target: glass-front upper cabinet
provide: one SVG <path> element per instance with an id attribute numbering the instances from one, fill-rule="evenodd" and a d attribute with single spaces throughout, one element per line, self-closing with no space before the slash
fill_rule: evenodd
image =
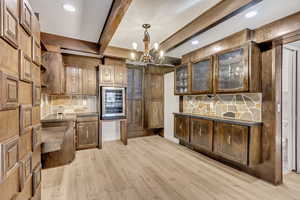
<path id="1" fill-rule="evenodd" d="M 179 95 L 183 94 L 187 94 L 189 91 L 189 75 L 188 64 L 184 64 L 175 68 L 175 94 Z"/>
<path id="2" fill-rule="evenodd" d="M 208 93 L 212 93 L 213 92 L 212 88 L 213 76 L 213 64 L 212 57 L 207 57 L 209 58 L 205 58 L 192 63 L 191 68 L 191 93 L 196 94 Z"/>
<path id="3" fill-rule="evenodd" d="M 217 66 L 216 64 L 215 85 L 216 92 L 246 92 L 249 90 L 248 83 L 248 78 L 249 64 L 248 57 L 249 53 L 248 46 L 247 44 L 246 46 L 223 52 L 217 55 L 216 58 Z"/>

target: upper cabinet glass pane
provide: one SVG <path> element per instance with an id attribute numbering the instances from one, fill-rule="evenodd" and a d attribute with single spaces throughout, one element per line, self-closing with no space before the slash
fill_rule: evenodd
<path id="1" fill-rule="evenodd" d="M 207 59 L 209 60 L 204 60 L 197 63 L 194 63 L 192 66 L 192 91 L 197 92 L 203 92 L 211 90 L 211 60 Z"/>
<path id="2" fill-rule="evenodd" d="M 218 89 L 221 90 L 239 90 L 244 88 L 244 69 L 245 65 L 244 56 L 244 50 L 245 49 L 241 48 L 240 49 L 227 53 L 220 55 L 219 54 L 218 61 L 219 65 L 218 74 Z"/>
<path id="3" fill-rule="evenodd" d="M 176 68 L 176 92 L 179 93 L 187 93 L 188 91 L 188 70 L 187 65 L 183 65 L 183 66 Z"/>

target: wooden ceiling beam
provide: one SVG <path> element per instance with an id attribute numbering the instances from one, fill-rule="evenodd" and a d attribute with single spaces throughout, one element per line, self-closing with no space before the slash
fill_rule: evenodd
<path id="1" fill-rule="evenodd" d="M 101 35 L 99 39 L 100 50 L 99 51 L 100 55 L 102 55 L 107 47 L 108 47 L 109 43 L 110 42 L 120 23 L 128 9 L 132 1 L 133 0 L 114 0 L 112 5 L 111 10 L 109 14 L 104 27 L 102 31 Z"/>
<path id="2" fill-rule="evenodd" d="M 85 53 L 98 54 L 99 54 L 99 45 L 96 43 L 85 41 L 67 37 L 42 32 L 41 35 L 41 41 L 46 45 L 58 46 L 62 49 L 76 51 Z"/>
<path id="3" fill-rule="evenodd" d="M 160 44 L 160 48 L 166 52 L 176 47 L 195 36 L 206 31 L 232 17 L 236 15 L 246 9 L 262 1 L 263 0 L 223 0 L 206 11 L 198 17 L 165 40 Z"/>

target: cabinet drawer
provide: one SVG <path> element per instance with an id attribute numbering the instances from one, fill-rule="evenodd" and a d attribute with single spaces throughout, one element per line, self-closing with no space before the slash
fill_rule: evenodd
<path id="1" fill-rule="evenodd" d="M 30 105 L 21 105 L 20 108 L 20 134 L 24 134 L 30 130 L 31 130 L 32 126 L 32 106 Z"/>
<path id="2" fill-rule="evenodd" d="M 1 154 L 0 159 L 0 183 L 5 179 L 14 168 L 18 167 L 18 160 L 19 138 L 20 137 L 16 136 L 15 137 L 6 141 L 2 143 L 0 143 L 0 148 Z"/>
<path id="3" fill-rule="evenodd" d="M 32 22 L 33 12 L 27 0 L 20 0 L 20 22 L 21 26 L 25 29 L 28 34 L 31 34 L 32 30 Z"/>
<path id="4" fill-rule="evenodd" d="M 25 185 L 30 178 L 32 173 L 32 155 L 30 152 L 24 159 L 20 161 L 19 171 L 20 185 L 20 192 L 22 191 Z"/>
<path id="5" fill-rule="evenodd" d="M 206 150 L 211 152 L 212 151 L 213 143 L 213 121 L 199 119 L 191 118 L 191 126 L 190 133 L 191 139 L 190 137 L 190 142 L 194 147 Z"/>
<path id="6" fill-rule="evenodd" d="M 41 164 L 38 164 L 36 168 L 33 171 L 33 177 L 32 175 L 33 179 L 32 183 L 33 189 L 33 194 L 35 195 L 38 191 L 41 181 L 41 171 L 42 169 Z"/>
<path id="7" fill-rule="evenodd" d="M 41 84 L 41 72 L 40 67 L 33 63 L 32 64 L 32 82 L 38 86 L 42 85 Z"/>
<path id="8" fill-rule="evenodd" d="M 17 78 L 11 76 L 4 73 L 0 71 L 0 94 L 1 92 L 0 101 L 0 110 L 13 109 L 17 108 L 18 106 L 18 91 L 19 83 Z"/>
<path id="9" fill-rule="evenodd" d="M 32 90 L 33 92 L 32 97 L 33 95 L 33 99 L 32 103 L 33 101 L 33 106 L 39 106 L 41 101 L 41 87 L 39 85 L 33 84 L 33 88 Z"/>
<path id="10" fill-rule="evenodd" d="M 176 116 L 175 114 L 174 120 L 175 118 L 174 125 L 174 129 L 175 133 L 174 135 L 175 137 L 188 143 L 189 143 L 190 139 L 189 132 L 189 123 L 190 119 L 189 117 L 181 116 Z"/>
<path id="11" fill-rule="evenodd" d="M 32 80 L 32 69 L 31 58 L 26 55 L 23 51 L 19 50 L 19 62 L 20 76 L 20 80 L 27 82 L 31 82 Z"/>
<path id="12" fill-rule="evenodd" d="M 13 47 L 18 48 L 18 38 L 19 24 L 18 17 L 19 19 L 18 10 L 18 0 L 2 0 L 3 16 L 3 28 L 2 37 L 9 43 L 13 46 Z"/>
<path id="13" fill-rule="evenodd" d="M 41 124 L 37 125 L 33 127 L 32 138 L 32 150 L 33 152 L 40 146 L 42 142 L 41 133 Z"/>
<path id="14" fill-rule="evenodd" d="M 248 140 L 249 128 L 244 126 L 235 125 L 231 124 L 221 123 L 217 122 L 219 123 L 215 123 L 215 129 L 214 152 L 219 155 L 229 160 L 245 165 L 247 165 L 248 159 Z"/>

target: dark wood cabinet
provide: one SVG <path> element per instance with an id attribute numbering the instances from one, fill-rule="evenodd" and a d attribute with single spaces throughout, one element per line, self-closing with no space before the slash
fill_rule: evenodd
<path id="1" fill-rule="evenodd" d="M 145 87 L 144 85 L 145 91 L 145 128 L 150 129 L 154 129 L 163 128 L 164 126 L 164 80 L 163 73 L 159 74 L 160 73 L 151 73 L 151 71 L 150 70 L 146 70 L 145 75 Z"/>
<path id="2" fill-rule="evenodd" d="M 190 141 L 190 122 L 190 118 L 188 117 L 176 115 L 174 117 L 174 136 L 179 139 L 187 143 L 191 142 Z"/>
<path id="3" fill-rule="evenodd" d="M 97 72 L 96 68 L 82 68 L 82 94 L 87 95 L 96 96 L 97 94 L 97 78 L 96 76 Z"/>
<path id="4" fill-rule="evenodd" d="M 18 157 L 19 147 L 19 137 L 17 136 L 14 137 L 1 143 L 0 144 L 0 156 L 1 154 L 0 161 L 1 165 L 0 176 L 0 182 L 2 183 L 9 173 L 18 167 L 19 155 Z"/>
<path id="5" fill-rule="evenodd" d="M 114 84 L 115 79 L 114 76 L 115 76 L 114 67 L 113 65 L 101 65 L 99 69 L 99 84 L 102 86 L 113 86 Z"/>
<path id="6" fill-rule="evenodd" d="M 32 80 L 32 67 L 31 58 L 26 55 L 23 51 L 19 50 L 19 66 L 20 73 L 19 71 L 20 76 L 20 80 L 27 82 L 31 82 Z"/>
<path id="7" fill-rule="evenodd" d="M 175 84 L 175 94 L 177 95 L 181 95 L 188 94 L 190 92 L 189 89 L 190 86 L 189 81 L 190 80 L 189 77 L 190 76 L 188 64 L 182 64 L 184 65 L 177 66 L 175 69 L 175 80 L 174 78 Z"/>
<path id="8" fill-rule="evenodd" d="M 190 121 L 191 121 L 190 130 L 190 142 L 192 145 L 193 146 L 197 148 L 206 150 L 207 151 L 212 152 L 213 144 L 213 121 L 206 120 L 194 118 L 191 118 Z"/>
<path id="9" fill-rule="evenodd" d="M 97 79 L 96 75 L 97 71 L 96 68 L 83 68 L 75 66 L 66 66 L 66 94 L 71 95 L 89 95 L 96 96 L 97 94 Z"/>
<path id="10" fill-rule="evenodd" d="M 128 134 L 128 138 L 133 137 L 140 136 L 144 135 L 144 102 L 143 89 L 144 73 L 144 69 L 140 67 L 134 66 L 129 66 L 127 69 L 127 77 L 128 81 L 127 94 L 127 116 Z"/>
<path id="11" fill-rule="evenodd" d="M 213 59 L 212 57 L 208 57 L 194 62 L 191 65 L 191 93 L 194 94 L 212 93 L 213 91 Z"/>
<path id="12" fill-rule="evenodd" d="M 32 30 L 32 24 L 33 12 L 30 5 L 29 4 L 27 0 L 20 0 L 20 22 L 21 26 L 25 29 L 28 34 L 31 34 Z"/>
<path id="13" fill-rule="evenodd" d="M 14 47 L 17 48 L 18 46 L 18 41 L 19 21 L 19 9 L 18 0 L 1 0 L 1 10 L 2 8 L 1 12 L 2 31 L 1 36 L 9 43 Z"/>
<path id="14" fill-rule="evenodd" d="M 245 165 L 247 165 L 248 159 L 248 140 L 249 128 L 245 126 L 242 126 L 224 123 L 218 122 L 216 123 L 215 124 L 215 130 L 214 151 L 215 153 L 229 160 Z"/>
<path id="15" fill-rule="evenodd" d="M 78 67 L 74 66 L 66 66 L 66 70 L 65 68 L 66 74 L 66 94 L 71 95 L 77 95 L 82 93 L 82 69 Z"/>
<path id="16" fill-rule="evenodd" d="M 93 148 L 98 146 L 98 121 L 92 121 L 88 122 L 81 122 L 77 123 L 77 144 L 76 142 L 77 149 L 80 149 Z"/>
<path id="17" fill-rule="evenodd" d="M 18 94 L 19 82 L 17 78 L 11 76 L 4 73 L 0 71 L 0 95 L 1 93 L 0 100 L 0 110 L 13 109 L 17 108 L 18 106 Z"/>
<path id="18" fill-rule="evenodd" d="M 215 92 L 219 93 L 228 92 L 259 92 L 261 89 L 261 81 L 260 73 L 261 75 L 260 58 L 260 51 L 255 43 L 252 42 L 247 44 L 240 47 L 224 51 L 216 55 L 215 83 Z"/>
<path id="19" fill-rule="evenodd" d="M 55 95 L 64 94 L 65 92 L 65 70 L 63 65 L 62 56 L 60 53 L 56 52 L 45 52 L 42 57 L 43 65 L 47 67 L 47 69 L 43 74 L 42 76 L 44 84 L 47 86 L 47 93 L 50 94 L 57 94 Z"/>

